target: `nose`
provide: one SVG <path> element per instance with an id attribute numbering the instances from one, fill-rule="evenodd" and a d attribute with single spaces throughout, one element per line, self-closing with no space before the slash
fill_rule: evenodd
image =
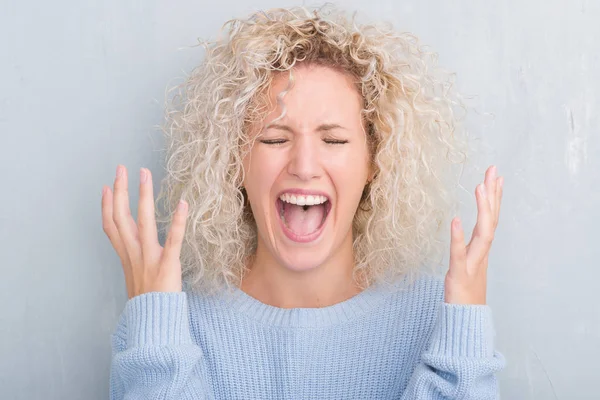
<path id="1" fill-rule="evenodd" d="M 303 136 L 294 141 L 290 154 L 290 158 L 287 169 L 288 173 L 295 176 L 299 179 L 305 181 L 320 177 L 322 173 L 322 168 L 319 155 L 317 138 L 311 137 L 313 135 L 303 135 Z"/>

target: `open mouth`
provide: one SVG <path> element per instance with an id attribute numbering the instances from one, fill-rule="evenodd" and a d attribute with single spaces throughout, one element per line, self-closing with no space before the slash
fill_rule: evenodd
<path id="1" fill-rule="evenodd" d="M 317 195 L 307 196 L 284 194 L 276 200 L 276 205 L 281 223 L 286 236 L 295 241 L 304 242 L 311 241 L 317 238 L 323 229 L 331 208 L 331 203 L 327 197 Z"/>

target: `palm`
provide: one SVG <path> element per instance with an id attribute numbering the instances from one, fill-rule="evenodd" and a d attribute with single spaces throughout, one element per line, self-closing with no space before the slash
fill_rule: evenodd
<path id="1" fill-rule="evenodd" d="M 465 246 L 464 239 L 464 232 L 458 217 L 452 220 L 451 235 L 450 266 L 445 281 L 445 301 L 449 303 L 470 304 L 486 304 L 486 295 L 488 256 L 498 223 L 503 187 L 503 177 L 496 177 L 496 166 L 492 166 L 486 171 L 484 184 L 478 185 L 476 193 L 478 212 L 477 221 L 472 233 L 470 242 Z"/>

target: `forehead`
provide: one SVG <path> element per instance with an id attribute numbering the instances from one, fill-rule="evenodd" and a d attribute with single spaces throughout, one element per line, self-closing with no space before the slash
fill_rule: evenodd
<path id="1" fill-rule="evenodd" d="M 336 123 L 348 125 L 360 124 L 360 114 L 362 107 L 362 99 L 350 75 L 331 68 L 317 65 L 295 67 L 291 72 L 278 72 L 274 77 L 268 93 L 272 110 L 268 115 L 264 122 L 268 123 L 281 116 L 285 107 L 285 115 L 281 121 L 296 125 L 299 129 L 308 128 L 320 123 Z"/>

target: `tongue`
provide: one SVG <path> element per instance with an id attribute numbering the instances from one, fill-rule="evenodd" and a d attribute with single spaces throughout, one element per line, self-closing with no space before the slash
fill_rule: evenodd
<path id="1" fill-rule="evenodd" d="M 310 234 L 316 231 L 322 223 L 325 210 L 324 204 L 309 206 L 305 212 L 303 207 L 287 203 L 284 203 L 284 214 L 286 226 L 297 234 L 302 236 Z"/>

